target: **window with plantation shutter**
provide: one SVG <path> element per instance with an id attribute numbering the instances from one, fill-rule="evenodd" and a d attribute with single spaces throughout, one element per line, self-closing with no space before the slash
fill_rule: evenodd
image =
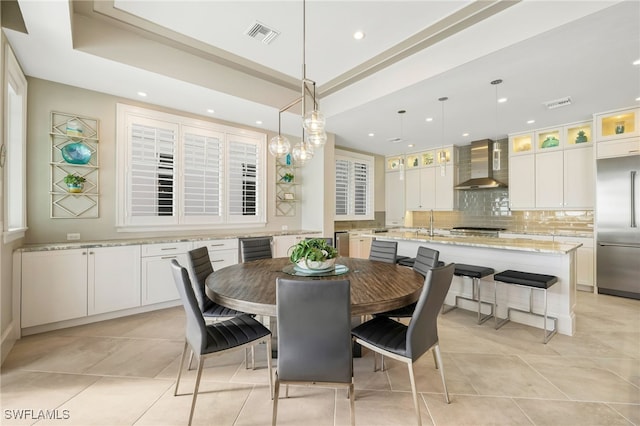
<path id="1" fill-rule="evenodd" d="M 184 190 L 184 209 L 185 221 L 190 223 L 209 222 L 219 222 L 222 217 L 222 189 L 221 185 L 222 163 L 222 148 L 223 134 L 192 128 L 184 128 L 184 135 L 183 164 L 184 174 L 183 184 Z"/>
<path id="2" fill-rule="evenodd" d="M 336 196 L 335 202 L 336 206 L 336 220 L 370 220 L 374 218 L 373 205 L 373 167 L 374 161 L 373 157 L 345 151 L 336 150 L 335 164 Z"/>
<path id="3" fill-rule="evenodd" d="M 148 119 L 130 124 L 130 213 L 132 217 L 146 217 L 152 222 L 169 222 L 166 220 L 154 219 L 167 216 L 173 217 L 175 210 L 175 166 L 174 162 L 177 132 L 177 128 L 170 124 Z"/>
<path id="4" fill-rule="evenodd" d="M 259 133 L 127 105 L 118 104 L 118 158 L 116 163 L 118 168 L 117 224 L 121 230 L 134 231 L 153 229 L 161 226 L 163 230 L 200 229 L 210 226 L 230 224 L 263 224 L 266 220 L 265 198 L 266 182 L 264 150 L 267 135 Z"/>
<path id="5" fill-rule="evenodd" d="M 250 221 L 259 214 L 259 209 L 258 174 L 262 171 L 258 169 L 259 161 L 259 145 L 250 139 L 234 135 L 229 141 L 228 146 L 228 186 L 229 190 L 228 197 L 228 208 L 229 220 L 243 222 Z"/>

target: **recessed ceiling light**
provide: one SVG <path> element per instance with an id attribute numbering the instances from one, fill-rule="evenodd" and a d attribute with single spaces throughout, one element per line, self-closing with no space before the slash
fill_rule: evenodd
<path id="1" fill-rule="evenodd" d="M 528 119 L 527 124 L 531 124 L 535 123 L 535 120 L 529 120 Z"/>
<path id="2" fill-rule="evenodd" d="M 640 101 L 640 97 L 638 97 L 634 100 L 639 101 Z"/>
<path id="3" fill-rule="evenodd" d="M 207 109 L 206 111 L 211 114 L 215 113 L 214 109 Z"/>
<path id="4" fill-rule="evenodd" d="M 353 38 L 356 40 L 362 40 L 365 36 L 364 32 L 360 31 L 356 31 L 353 35 Z"/>
<path id="5" fill-rule="evenodd" d="M 414 144 L 408 144 L 407 146 L 410 148 L 414 147 Z"/>
<path id="6" fill-rule="evenodd" d="M 640 65 L 640 59 L 638 59 L 634 61 L 633 64 L 634 65 Z"/>
<path id="7" fill-rule="evenodd" d="M 146 97 L 147 95 L 147 93 L 140 91 L 136 93 L 138 94 L 138 95 L 142 97 Z"/>
<path id="8" fill-rule="evenodd" d="M 424 120 L 427 122 L 432 122 L 433 120 L 433 118 L 431 117 L 429 117 Z"/>
<path id="9" fill-rule="evenodd" d="M 257 120 L 255 123 L 258 125 L 262 125 L 263 122 L 261 120 Z"/>
<path id="10" fill-rule="evenodd" d="M 369 133 L 368 136 L 371 137 L 375 136 L 375 134 L 373 133 Z"/>
<path id="11" fill-rule="evenodd" d="M 469 133 L 463 133 L 462 136 L 464 137 L 468 137 L 469 135 Z"/>
<path id="12" fill-rule="evenodd" d="M 507 102 L 507 98 L 500 98 L 499 100 L 498 98 L 498 103 L 503 103 Z"/>

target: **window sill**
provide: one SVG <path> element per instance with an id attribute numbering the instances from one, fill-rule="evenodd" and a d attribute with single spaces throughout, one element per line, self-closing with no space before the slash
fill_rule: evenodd
<path id="1" fill-rule="evenodd" d="M 3 241 L 5 244 L 21 239 L 25 237 L 26 231 L 29 228 L 22 228 L 18 229 L 5 231 L 3 233 Z"/>

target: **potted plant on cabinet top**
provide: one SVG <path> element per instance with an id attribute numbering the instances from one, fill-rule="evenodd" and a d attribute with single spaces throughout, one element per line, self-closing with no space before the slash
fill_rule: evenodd
<path id="1" fill-rule="evenodd" d="M 285 173 L 281 178 L 282 181 L 289 183 L 293 181 L 294 177 L 295 176 L 291 173 Z"/>
<path id="2" fill-rule="evenodd" d="M 81 193 L 83 189 L 86 178 L 83 177 L 76 174 L 69 174 L 64 177 L 64 181 L 68 188 L 68 192 L 73 193 Z"/>
<path id="3" fill-rule="evenodd" d="M 337 250 L 333 247 L 323 238 L 316 238 L 303 240 L 290 248 L 290 260 L 299 268 L 303 270 L 320 271 L 329 270 L 334 267 L 338 254 Z"/>

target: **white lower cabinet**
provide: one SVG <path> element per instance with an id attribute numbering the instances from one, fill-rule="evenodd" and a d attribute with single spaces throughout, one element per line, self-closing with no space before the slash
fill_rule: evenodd
<path id="1" fill-rule="evenodd" d="M 140 246 L 105 247 L 88 249 L 88 315 L 105 313 L 140 306 L 141 301 L 140 286 Z"/>
<path id="2" fill-rule="evenodd" d="M 369 256 L 371 248 L 372 238 L 362 236 L 363 233 L 353 232 L 355 233 L 349 232 L 349 257 L 354 258 L 358 258 L 367 259 Z"/>
<path id="3" fill-rule="evenodd" d="M 179 299 L 179 294 L 174 280 L 170 262 L 174 259 L 183 267 L 188 268 L 188 260 L 187 253 L 191 248 L 191 243 L 187 242 L 152 244 L 142 246 L 141 268 L 142 286 L 142 305 L 148 305 L 158 303 L 171 301 Z"/>
<path id="4" fill-rule="evenodd" d="M 239 255 L 238 246 L 238 241 L 237 237 L 232 239 L 216 239 L 199 241 L 193 242 L 193 249 L 199 248 L 204 246 L 207 247 L 210 260 L 214 271 L 218 270 L 225 267 L 237 264 Z"/>
<path id="5" fill-rule="evenodd" d="M 22 253 L 22 268 L 21 327 L 23 328 L 83 317 L 87 315 L 87 249 L 74 249 L 70 250 L 60 250 L 29 252 Z"/>
<path id="6" fill-rule="evenodd" d="M 26 252 L 22 253 L 21 283 L 22 287 L 21 327 L 25 328 L 135 307 L 140 306 L 140 271 L 139 266 L 140 246 L 130 246 Z"/>
<path id="7" fill-rule="evenodd" d="M 274 258 L 283 257 L 287 257 L 290 255 L 289 250 L 291 247 L 295 245 L 302 240 L 306 238 L 306 236 L 300 235 L 281 235 L 279 236 L 274 236 L 273 239 L 272 253 Z"/>
<path id="8" fill-rule="evenodd" d="M 594 287 L 594 238 L 559 236 L 555 236 L 554 241 L 562 243 L 580 243 L 583 245 L 576 250 L 577 278 L 577 284 L 583 286 L 590 287 Z"/>

